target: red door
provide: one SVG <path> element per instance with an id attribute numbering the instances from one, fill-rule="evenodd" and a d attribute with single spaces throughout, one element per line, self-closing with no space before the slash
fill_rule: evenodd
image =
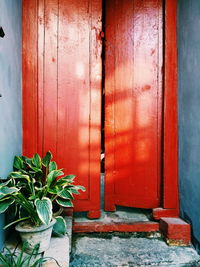
<path id="1" fill-rule="evenodd" d="M 97 217 L 100 213 L 100 151 L 101 129 L 101 75 L 102 71 L 101 56 L 102 45 L 100 37 L 102 7 L 101 0 L 86 0 L 82 1 L 76 0 L 24 0 L 23 5 L 23 110 L 23 117 L 24 122 L 23 151 L 24 155 L 31 155 L 37 151 L 42 155 L 50 150 L 59 164 L 59 167 L 63 167 L 66 174 L 73 174 L 77 175 L 76 183 L 86 186 L 86 192 L 76 197 L 75 204 L 75 211 L 89 211 L 89 217 Z"/>
<path id="2" fill-rule="evenodd" d="M 162 0 L 148 0 L 144 1 L 138 0 L 107 0 L 106 3 L 106 27 L 105 92 L 105 205 L 105 209 L 110 211 L 115 210 L 115 205 L 129 206 L 143 208 L 151 208 L 158 207 L 160 203 L 161 149 L 161 125 L 162 103 L 162 55 L 163 35 Z"/>
<path id="3" fill-rule="evenodd" d="M 51 150 L 60 167 L 64 167 L 66 173 L 77 174 L 76 182 L 85 186 L 87 191 L 75 200 L 75 211 L 89 211 L 89 217 L 98 217 L 100 213 L 100 184 L 101 102 L 101 85 L 102 67 L 101 56 L 102 46 L 100 37 L 102 13 L 102 0 L 24 0 L 23 7 L 23 153 L 28 156 L 38 151 L 42 156 L 47 150 Z M 162 100 L 162 0 L 105 0 L 106 33 L 105 62 L 105 140 L 106 152 L 105 163 L 106 167 L 105 180 L 105 204 L 106 210 L 114 210 L 115 205 L 133 206 L 143 208 L 151 208 L 159 206 L 160 200 L 161 126 Z"/>

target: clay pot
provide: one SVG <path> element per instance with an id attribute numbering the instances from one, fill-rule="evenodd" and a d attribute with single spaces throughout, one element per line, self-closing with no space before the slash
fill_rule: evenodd
<path id="1" fill-rule="evenodd" d="M 51 237 L 53 226 L 56 222 L 56 221 L 54 218 L 51 223 L 48 225 L 42 224 L 41 226 L 37 227 L 32 225 L 28 222 L 27 221 L 18 223 L 15 228 L 17 232 L 19 232 L 21 238 L 23 242 L 26 242 L 27 244 L 26 252 L 29 253 L 31 253 L 32 252 L 34 247 L 38 244 L 40 245 L 38 253 L 41 253 L 45 251 L 49 248 Z"/>

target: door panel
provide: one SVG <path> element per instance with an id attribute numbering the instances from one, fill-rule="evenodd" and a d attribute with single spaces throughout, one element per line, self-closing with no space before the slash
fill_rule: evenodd
<path id="1" fill-rule="evenodd" d="M 160 203 L 160 191 L 161 139 L 162 90 L 162 78 L 161 74 L 162 64 L 162 0 L 149 0 L 145 1 L 137 0 L 132 1 L 126 0 L 108 0 L 106 3 L 106 15 L 105 82 L 105 210 L 114 210 L 116 205 L 129 206 L 143 208 L 151 208 L 158 207 Z"/>
<path id="2" fill-rule="evenodd" d="M 36 99 L 28 99 L 28 88 L 27 83 L 24 89 L 24 93 L 32 106 L 31 100 L 34 100 L 34 105 L 37 112 L 37 146 L 29 150 L 26 138 L 24 144 L 24 153 L 30 155 L 38 150 L 42 156 L 48 150 L 52 151 L 54 158 L 58 161 L 59 167 L 63 167 L 66 174 L 77 174 L 76 183 L 86 186 L 86 192 L 77 197 L 74 203 L 76 211 L 88 211 L 95 216 L 99 215 L 100 203 L 100 176 L 101 104 L 101 77 L 102 67 L 101 56 L 102 46 L 100 38 L 102 6 L 100 0 L 85 0 L 81 1 L 77 0 L 40 0 L 35 2 L 35 7 L 37 10 L 37 14 L 32 21 L 25 20 L 30 24 L 35 22 L 35 27 L 31 28 L 32 31 L 38 30 L 37 43 L 34 43 L 34 50 L 37 46 L 37 62 L 34 62 L 35 72 L 38 76 L 37 81 L 32 89 L 35 93 Z M 31 123 L 24 117 L 26 122 L 25 127 L 26 137 L 32 135 L 31 129 L 32 129 Z M 31 51 L 24 48 L 24 62 L 29 62 Z M 36 114 L 30 113 L 29 121 Z M 25 41 L 29 44 L 29 39 Z M 29 73 L 29 68 L 25 70 Z M 32 32 L 28 33 L 31 37 Z"/>

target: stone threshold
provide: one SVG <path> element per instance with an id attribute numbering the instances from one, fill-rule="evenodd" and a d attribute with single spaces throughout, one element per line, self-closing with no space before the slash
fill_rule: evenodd
<path id="1" fill-rule="evenodd" d="M 144 222 L 117 222 L 110 222 L 105 224 L 101 222 L 89 221 L 91 222 L 73 222 L 73 215 L 72 213 L 65 217 L 67 228 L 67 234 L 63 237 L 52 237 L 49 249 L 43 253 L 43 257 L 48 257 L 53 258 L 44 263 L 43 267 L 69 267 L 71 249 L 72 237 L 72 232 L 79 233 L 100 233 L 117 232 L 150 233 L 156 233 L 160 232 L 165 238 L 168 244 L 174 246 L 186 246 L 190 245 L 190 225 L 185 222 L 179 218 L 160 218 L 160 222 L 152 222 L 148 221 Z M 5 245 L 12 249 L 16 247 L 16 241 L 11 240 L 13 244 L 7 243 Z M 56 260 L 58 264 L 54 261 Z"/>

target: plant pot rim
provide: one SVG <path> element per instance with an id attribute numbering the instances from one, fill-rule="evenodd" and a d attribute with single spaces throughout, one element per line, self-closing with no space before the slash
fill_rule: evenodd
<path id="1" fill-rule="evenodd" d="M 51 227 L 56 223 L 56 220 L 53 218 L 51 222 L 47 225 L 43 224 L 39 226 L 31 226 L 30 224 L 29 228 L 25 228 L 21 225 L 24 225 L 25 222 L 27 222 L 27 221 L 21 222 L 16 225 L 15 228 L 16 231 L 26 233 L 36 232 L 40 232 L 46 230 Z"/>

